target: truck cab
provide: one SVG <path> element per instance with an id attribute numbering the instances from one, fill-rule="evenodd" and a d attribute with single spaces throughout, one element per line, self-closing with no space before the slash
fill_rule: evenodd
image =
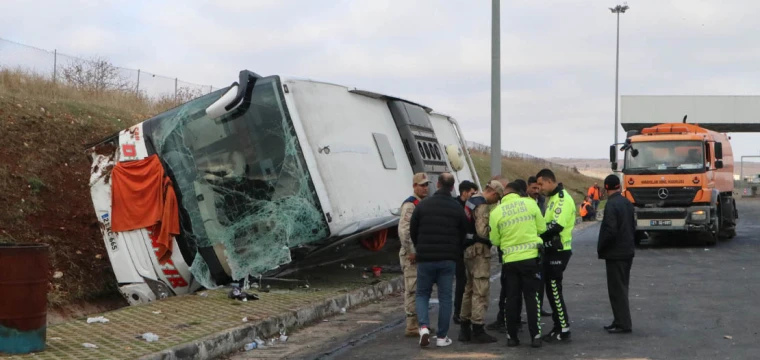
<path id="1" fill-rule="evenodd" d="M 704 235 L 708 245 L 714 245 L 720 237 L 733 237 L 735 233 L 736 210 L 733 195 L 733 154 L 727 136 L 693 124 L 679 123 L 668 123 L 645 128 L 640 131 L 629 131 L 625 143 L 612 145 L 610 149 L 611 169 L 617 170 L 618 145 L 624 154 L 621 183 L 623 195 L 634 204 L 637 228 L 637 244 L 645 233 L 689 232 Z"/>

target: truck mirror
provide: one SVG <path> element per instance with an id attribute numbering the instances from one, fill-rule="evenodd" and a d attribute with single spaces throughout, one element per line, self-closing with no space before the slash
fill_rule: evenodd
<path id="1" fill-rule="evenodd" d="M 611 168 L 613 171 L 617 171 L 617 166 L 618 168 L 617 164 L 618 166 L 617 162 L 612 162 L 611 164 Z"/>
<path id="2" fill-rule="evenodd" d="M 722 149 L 722 143 L 720 142 L 715 142 L 714 147 L 715 156 L 716 160 L 721 160 L 723 156 Z"/>
<path id="3" fill-rule="evenodd" d="M 615 145 L 611 145 L 610 147 L 609 154 L 610 163 L 616 163 L 617 161 L 616 147 Z"/>
<path id="4" fill-rule="evenodd" d="M 716 169 L 722 169 L 723 167 L 723 161 L 719 159 L 715 161 L 715 165 Z"/>

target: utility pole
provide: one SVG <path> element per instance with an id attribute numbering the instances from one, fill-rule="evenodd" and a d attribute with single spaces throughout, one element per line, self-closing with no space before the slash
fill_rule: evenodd
<path id="1" fill-rule="evenodd" d="M 619 5 L 613 8 L 609 8 L 611 12 L 617 14 L 617 27 L 616 50 L 616 58 L 615 81 L 615 117 L 614 136 L 614 140 L 613 144 L 618 144 L 618 97 L 618 90 L 619 58 L 619 35 L 620 13 L 626 13 L 624 12 L 630 8 L 625 2 L 623 6 Z"/>
<path id="2" fill-rule="evenodd" d="M 501 140 L 500 97 L 500 4 L 500 0 L 492 0 L 492 31 L 491 94 L 491 176 L 501 175 Z"/>

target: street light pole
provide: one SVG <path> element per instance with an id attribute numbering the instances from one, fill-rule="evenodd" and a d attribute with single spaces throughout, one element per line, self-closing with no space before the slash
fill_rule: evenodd
<path id="1" fill-rule="evenodd" d="M 614 140 L 613 144 L 616 144 L 618 141 L 618 112 L 618 100 L 619 68 L 619 35 L 620 13 L 625 13 L 625 11 L 629 9 L 629 5 L 625 4 L 622 6 L 618 5 L 614 8 L 610 8 L 611 12 L 616 14 L 617 18 L 617 24 L 616 47 L 616 58 L 615 81 L 615 117 L 614 136 Z"/>
<path id="2" fill-rule="evenodd" d="M 491 66 L 491 176 L 501 175 L 501 162 L 502 156 L 501 152 L 500 111 L 500 102 L 501 98 L 500 93 L 500 0 L 492 0 L 492 47 L 491 55 L 492 59 Z"/>

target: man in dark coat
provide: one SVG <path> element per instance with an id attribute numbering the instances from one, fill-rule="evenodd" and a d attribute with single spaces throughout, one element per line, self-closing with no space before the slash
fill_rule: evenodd
<path id="1" fill-rule="evenodd" d="M 461 256 L 464 242 L 470 226 L 464 210 L 452 194 L 455 182 L 453 175 L 449 173 L 443 173 L 438 177 L 437 191 L 431 196 L 420 202 L 413 211 L 410 223 L 410 236 L 416 250 L 417 276 L 416 307 L 419 323 L 420 345 L 424 347 L 429 344 L 431 335 L 429 327 L 430 323 L 428 309 L 432 289 L 434 284 L 438 286 L 439 312 L 436 346 L 449 346 L 453 342 L 447 337 L 452 313 L 452 297 L 456 263 Z"/>
<path id="2" fill-rule="evenodd" d="M 609 197 L 604 212 L 604 217 L 601 224 L 598 241 L 598 257 L 605 260 L 606 267 L 608 291 L 614 318 L 612 324 L 604 327 L 609 333 L 616 334 L 629 333 L 633 330 L 628 298 L 630 273 L 635 249 L 634 240 L 636 224 L 633 204 L 620 194 L 620 179 L 615 175 L 609 175 L 603 183 Z"/>

